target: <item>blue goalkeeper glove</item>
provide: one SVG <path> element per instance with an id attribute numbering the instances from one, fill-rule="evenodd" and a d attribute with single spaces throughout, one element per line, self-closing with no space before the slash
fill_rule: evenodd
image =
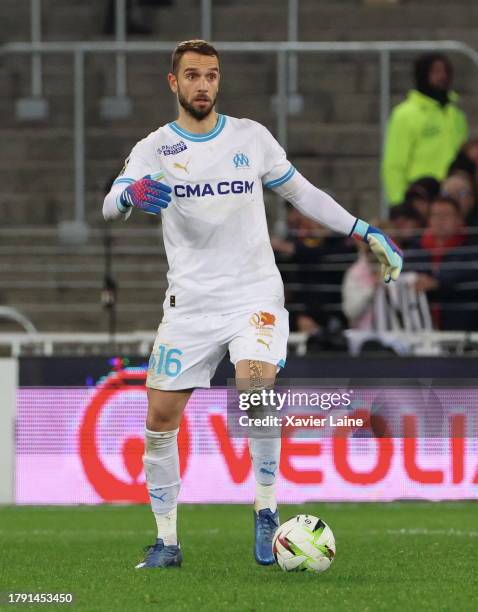
<path id="1" fill-rule="evenodd" d="M 118 208 L 123 213 L 133 206 L 147 213 L 156 215 L 160 213 L 162 209 L 167 207 L 171 201 L 171 188 L 164 183 L 152 179 L 149 174 L 128 186 L 120 195 L 118 199 Z"/>
<path id="2" fill-rule="evenodd" d="M 399 247 L 385 234 L 380 230 L 370 225 L 363 220 L 357 219 L 353 227 L 350 235 L 356 239 L 364 241 L 368 244 L 380 263 L 383 280 L 388 283 L 392 280 L 397 280 L 400 274 L 403 264 L 403 254 Z"/>

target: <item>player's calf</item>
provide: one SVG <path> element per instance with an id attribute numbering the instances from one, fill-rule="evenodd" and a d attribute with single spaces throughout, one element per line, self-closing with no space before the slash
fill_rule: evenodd
<path id="1" fill-rule="evenodd" d="M 155 544 L 147 548 L 144 560 L 135 567 L 139 568 L 160 567 L 177 567 L 181 565 L 182 557 L 177 538 L 177 502 L 180 486 L 179 458 L 177 440 L 181 416 L 191 393 L 186 391 L 166 392 L 148 388 L 148 413 L 145 434 L 145 452 L 143 458 L 147 488 L 150 496 L 151 506 L 157 524 L 157 538 Z"/>
<path id="2" fill-rule="evenodd" d="M 254 506 L 254 555 L 257 562 L 263 565 L 269 565 L 275 562 L 272 550 L 272 540 L 275 532 L 279 525 L 279 518 L 275 493 L 275 484 L 280 461 L 281 437 L 281 428 L 276 426 L 250 427 L 249 436 L 249 448 L 256 481 L 256 492 Z M 243 360 L 236 365 L 236 381 L 238 390 L 251 396 L 257 395 L 261 396 L 261 392 L 271 390 L 275 382 L 276 366 L 268 363 L 255 360 Z M 250 416 L 263 416 L 267 415 L 271 407 L 261 403 L 251 402 L 251 407 L 255 406 Z"/>

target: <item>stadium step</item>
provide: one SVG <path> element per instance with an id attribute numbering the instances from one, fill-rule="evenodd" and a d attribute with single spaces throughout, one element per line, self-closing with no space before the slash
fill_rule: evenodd
<path id="1" fill-rule="evenodd" d="M 293 120 L 291 124 L 288 149 L 295 154 L 308 155 L 314 155 L 349 156 L 378 155 L 380 148 L 380 133 L 378 127 L 362 124 L 340 125 L 315 124 L 311 125 L 307 122 L 302 120 Z"/>
<path id="2" fill-rule="evenodd" d="M 374 4 L 356 0 L 337 2 L 329 0 L 319 3 L 313 0 L 301 0 L 299 14 L 299 36 L 301 40 L 317 39 L 319 30 L 321 40 L 339 40 L 348 38 L 393 39 L 393 32 L 399 32 L 402 38 L 423 38 L 424 32 L 451 27 L 461 31 L 474 28 L 478 9 L 472 0 L 457 0 L 450 11 L 450 3 L 445 0 L 434 2 L 430 0 L 391 4 Z M 287 0 L 243 0 L 240 4 L 229 2 L 214 2 L 213 25 L 213 39 L 218 40 L 276 40 L 285 39 L 287 34 L 286 26 Z M 46 40 L 95 40 L 105 38 L 102 32 L 106 2 L 99 3 L 93 0 L 72 3 L 65 0 L 43 0 L 43 35 Z M 155 32 L 166 33 L 169 40 L 178 40 L 197 37 L 200 20 L 200 3 L 182 0 L 166 8 L 146 11 L 146 16 L 153 22 Z M 29 40 L 29 3 L 12 0 L 3 0 L 1 12 L 6 41 Z M 433 9 L 433 23 L 429 18 Z"/>
<path id="3" fill-rule="evenodd" d="M 89 306 L 74 304 L 67 307 L 63 304 L 42 306 L 35 303 L 17 303 L 16 308 L 33 322 L 39 331 L 44 332 L 108 332 L 109 314 L 99 303 Z M 134 304 L 126 305 L 120 304 L 117 308 L 117 321 L 116 328 L 117 332 L 151 331 L 153 337 L 162 317 L 161 299 L 160 304 Z M 0 331 L 19 331 L 19 326 L 14 327 L 0 320 Z"/>

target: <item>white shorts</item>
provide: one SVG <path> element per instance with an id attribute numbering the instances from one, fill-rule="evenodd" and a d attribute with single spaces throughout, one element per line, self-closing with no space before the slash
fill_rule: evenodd
<path id="1" fill-rule="evenodd" d="M 176 316 L 160 324 L 149 362 L 146 386 L 154 389 L 165 390 L 179 390 L 200 387 L 209 388 L 211 379 L 218 365 L 228 349 L 231 361 L 234 365 L 241 360 L 258 360 L 273 364 L 280 368 L 285 365 L 289 327 L 287 310 L 278 304 L 270 304 L 239 313 L 181 318 Z"/>

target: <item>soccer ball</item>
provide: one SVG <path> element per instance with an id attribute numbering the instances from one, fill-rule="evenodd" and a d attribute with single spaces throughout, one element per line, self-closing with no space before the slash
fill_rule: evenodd
<path id="1" fill-rule="evenodd" d="M 329 568 L 335 556 L 336 548 L 334 536 L 331 529 L 324 521 L 317 517 L 309 515 L 299 515 L 290 519 L 279 527 L 274 536 L 272 545 L 274 557 L 283 571 L 308 571 L 323 572 Z"/>

